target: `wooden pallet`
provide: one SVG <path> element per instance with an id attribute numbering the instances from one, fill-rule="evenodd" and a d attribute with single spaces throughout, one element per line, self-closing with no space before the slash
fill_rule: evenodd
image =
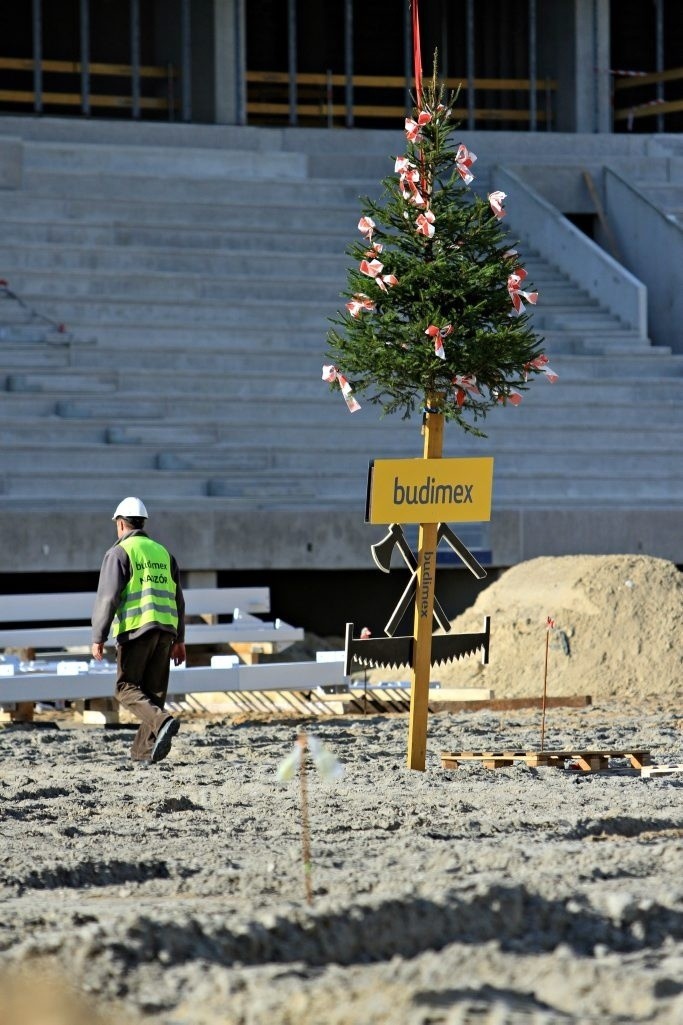
<path id="1" fill-rule="evenodd" d="M 529 751 L 518 750 L 441 752 L 442 769 L 457 769 L 462 761 L 480 761 L 485 768 L 494 769 L 513 765 L 517 761 L 522 761 L 531 767 L 553 767 L 563 769 L 569 764 L 570 768 L 586 772 L 604 771 L 610 769 L 611 759 L 628 759 L 633 768 L 640 769 L 650 765 L 650 751 L 641 749 L 626 749 L 592 750 L 572 748 L 563 750 Z"/>

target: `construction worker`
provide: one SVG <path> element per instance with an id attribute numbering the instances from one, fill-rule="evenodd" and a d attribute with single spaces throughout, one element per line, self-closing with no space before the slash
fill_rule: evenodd
<path id="1" fill-rule="evenodd" d="M 176 560 L 165 547 L 148 536 L 144 529 L 149 514 L 140 498 L 126 497 L 117 507 L 112 518 L 116 524 L 118 541 L 104 554 L 92 619 L 93 639 L 91 655 L 100 662 L 113 621 L 117 645 L 117 675 L 115 696 L 120 703 L 141 721 L 131 749 L 131 757 L 136 761 L 159 762 L 169 754 L 173 737 L 178 733 L 180 722 L 164 710 L 171 658 L 176 666 L 185 662 L 184 627 L 184 601 Z"/>

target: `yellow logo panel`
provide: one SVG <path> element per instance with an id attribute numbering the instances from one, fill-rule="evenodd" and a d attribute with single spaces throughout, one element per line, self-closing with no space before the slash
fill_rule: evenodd
<path id="1" fill-rule="evenodd" d="M 493 457 L 476 458 L 375 460 L 370 465 L 366 509 L 366 522 L 388 524 L 489 521 L 491 516 Z"/>

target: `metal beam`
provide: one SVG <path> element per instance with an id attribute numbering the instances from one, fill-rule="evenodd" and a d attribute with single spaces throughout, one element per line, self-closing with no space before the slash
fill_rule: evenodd
<path id="1" fill-rule="evenodd" d="M 536 0 L 529 0 L 528 18 L 529 32 L 528 36 L 529 56 L 529 77 L 530 81 L 529 100 L 529 130 L 534 133 L 537 129 L 537 90 L 536 86 L 538 70 L 537 61 L 537 5 Z"/>
<path id="2" fill-rule="evenodd" d="M 412 46 L 412 26 L 411 13 L 409 4 L 404 4 L 404 70 L 406 82 L 405 89 L 405 113 L 409 115 L 412 110 L 412 90 L 413 68 L 412 55 L 413 51 Z"/>
<path id="3" fill-rule="evenodd" d="M 90 115 L 91 111 L 90 98 L 90 72 L 89 68 L 90 62 L 90 21 L 89 0 L 80 0 L 80 38 L 81 86 L 81 110 L 84 115 Z"/>
<path id="4" fill-rule="evenodd" d="M 33 0 L 32 7 L 33 14 L 32 19 L 33 49 L 33 77 L 34 113 L 43 113 L 43 101 L 42 97 L 43 87 L 42 60 L 42 7 L 41 0 Z"/>
<path id="5" fill-rule="evenodd" d="M 130 37 L 131 67 L 132 71 L 131 80 L 132 117 L 136 120 L 140 118 L 141 109 L 140 104 L 141 91 L 140 82 L 140 17 L 139 0 L 130 0 Z"/>
<path id="6" fill-rule="evenodd" d="M 93 592 L 82 592 L 22 594 L 0 594 L 0 623 L 16 623 L 90 620 L 96 596 Z M 209 588 L 184 588 L 184 595 L 187 615 L 220 614 L 233 614 L 236 608 L 247 613 L 266 613 L 270 611 L 270 592 L 268 586 L 248 586 L 244 587 Z"/>
<path id="7" fill-rule="evenodd" d="M 180 14 L 181 20 L 180 28 L 181 42 L 181 119 L 185 122 L 190 122 L 192 118 L 191 53 L 191 7 L 190 0 L 181 0 L 181 10 Z"/>
<path id="8" fill-rule="evenodd" d="M 476 76 L 475 61 L 475 23 L 474 0 L 467 0 L 466 21 L 466 56 L 468 88 L 467 93 L 467 124 L 470 131 L 475 129 L 475 95 L 473 83 Z"/>
<path id="9" fill-rule="evenodd" d="M 353 105 L 354 101 L 353 80 L 354 65 L 353 42 L 353 0 L 345 0 L 344 11 L 344 50 L 345 72 L 345 121 L 346 127 L 353 127 L 354 123 Z"/>
<path id="10" fill-rule="evenodd" d="M 238 126 L 247 124 L 246 105 L 246 69 L 245 46 L 245 26 L 246 22 L 245 9 L 245 0 L 234 0 L 234 57 L 235 79 L 235 99 L 236 119 Z"/>
<path id="11" fill-rule="evenodd" d="M 289 123 L 292 127 L 297 125 L 298 117 L 297 109 L 298 101 L 297 79 L 298 63 L 297 38 L 297 0 L 288 0 L 288 70 L 289 82 L 288 86 L 289 102 Z"/>
<path id="12" fill-rule="evenodd" d="M 655 0 L 655 52 L 656 72 L 660 73 L 664 71 L 664 0 Z M 664 82 L 658 82 L 656 89 L 656 99 L 661 102 L 664 100 Z M 657 132 L 661 133 L 664 132 L 664 114 L 658 114 L 656 120 Z"/>
<path id="13" fill-rule="evenodd" d="M 336 662 L 303 662 L 238 665 L 231 667 L 207 667 L 171 668 L 168 695 L 208 692 L 252 692 L 277 690 L 310 691 L 323 686 L 338 686 L 348 682 L 344 674 L 344 657 L 342 652 Z M 0 705 L 19 702 L 86 699 L 113 696 L 117 672 L 112 668 L 78 675 L 31 673 L 22 673 L 15 676 L 0 677 Z"/>

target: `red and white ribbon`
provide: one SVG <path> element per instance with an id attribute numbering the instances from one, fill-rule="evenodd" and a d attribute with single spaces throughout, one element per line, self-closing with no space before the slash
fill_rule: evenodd
<path id="1" fill-rule="evenodd" d="M 346 303 L 346 307 L 352 317 L 357 318 L 362 311 L 375 312 L 376 308 L 375 302 L 363 293 L 359 293 L 354 295 L 352 299 Z"/>
<path id="2" fill-rule="evenodd" d="M 520 392 L 515 389 L 510 388 L 508 392 L 500 394 L 497 401 L 500 403 L 505 405 L 509 403 L 514 406 L 518 406 L 522 400 L 522 396 Z"/>
<path id="3" fill-rule="evenodd" d="M 480 396 L 481 393 L 476 384 L 476 377 L 472 375 L 457 375 L 451 380 L 456 392 L 456 402 L 459 407 L 463 406 L 468 394 Z"/>
<path id="4" fill-rule="evenodd" d="M 429 325 L 425 332 L 426 335 L 434 338 L 435 355 L 444 360 L 446 357 L 443 345 L 443 340 L 453 332 L 452 324 L 448 324 L 441 328 L 434 325 Z"/>
<path id="5" fill-rule="evenodd" d="M 366 259 L 374 259 L 377 255 L 382 253 L 383 249 L 383 244 L 382 244 L 376 242 L 372 243 L 372 247 L 364 253 Z"/>
<path id="6" fill-rule="evenodd" d="M 432 121 L 432 114 L 426 111 L 421 111 L 416 121 L 410 118 L 405 118 L 405 129 L 407 140 L 411 142 L 419 142 L 422 137 L 420 133 L 420 129 Z"/>
<path id="7" fill-rule="evenodd" d="M 360 262 L 360 271 L 367 276 L 374 279 L 379 287 L 386 292 L 387 286 L 393 286 L 398 284 L 398 279 L 392 274 L 382 275 L 382 271 L 384 266 L 379 260 L 375 259 L 369 261 L 365 259 Z"/>
<path id="8" fill-rule="evenodd" d="M 526 364 L 525 371 L 529 368 L 534 368 L 540 371 L 546 375 L 550 383 L 556 383 L 559 378 L 559 375 L 553 371 L 549 364 L 547 355 L 541 354 L 533 360 Z"/>
<path id="9" fill-rule="evenodd" d="M 516 315 L 521 315 L 524 310 L 524 305 L 522 301 L 522 297 L 526 299 L 529 304 L 536 305 L 538 297 L 538 292 L 529 292 L 523 291 L 520 287 L 521 283 L 527 278 L 527 272 L 522 268 L 517 268 L 508 278 L 507 287 Z"/>
<path id="10" fill-rule="evenodd" d="M 398 157 L 395 162 L 395 171 L 400 175 L 400 187 L 403 198 L 417 206 L 424 206 L 424 200 L 418 188 L 418 184 L 420 180 L 420 175 L 416 166 L 406 157 Z"/>
<path id="11" fill-rule="evenodd" d="M 358 411 L 361 407 L 352 394 L 352 389 L 348 381 L 337 369 L 334 365 L 323 365 L 322 372 L 322 380 L 326 382 L 331 383 L 336 380 L 339 384 L 342 395 L 350 412 L 352 413 Z"/>
<path id="12" fill-rule="evenodd" d="M 418 233 L 428 238 L 433 237 L 435 230 L 434 226 L 435 218 L 434 214 L 429 210 L 418 216 L 415 223 L 417 228 Z"/>
<path id="13" fill-rule="evenodd" d="M 372 218 L 364 216 L 362 216 L 358 223 L 358 229 L 364 236 L 368 242 L 371 241 L 376 225 Z"/>
<path id="14" fill-rule="evenodd" d="M 477 160 L 476 155 L 463 144 L 460 144 L 456 153 L 455 164 L 456 162 L 456 169 L 465 184 L 469 184 L 474 180 L 474 176 L 470 170 L 471 165 Z"/>
<path id="15" fill-rule="evenodd" d="M 495 191 L 488 194 L 488 200 L 492 211 L 496 217 L 496 218 L 501 219 L 506 215 L 506 211 L 503 208 L 502 204 L 506 197 L 505 193 L 501 191 Z"/>

